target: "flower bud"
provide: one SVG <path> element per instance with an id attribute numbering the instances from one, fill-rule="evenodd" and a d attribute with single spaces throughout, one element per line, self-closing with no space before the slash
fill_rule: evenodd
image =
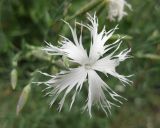
<path id="1" fill-rule="evenodd" d="M 11 74 L 11 85 L 13 90 L 16 88 L 18 76 L 18 73 L 16 69 L 12 69 Z"/>
<path id="2" fill-rule="evenodd" d="M 16 110 L 16 114 L 19 115 L 20 112 L 23 108 L 28 98 L 29 94 L 31 90 L 31 85 L 29 84 L 24 87 L 20 96 L 19 99 Z"/>

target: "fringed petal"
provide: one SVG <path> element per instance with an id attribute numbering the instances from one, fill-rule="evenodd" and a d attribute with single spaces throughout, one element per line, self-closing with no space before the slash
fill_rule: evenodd
<path id="1" fill-rule="evenodd" d="M 69 71 L 65 71 L 60 73 L 49 80 L 45 82 L 41 82 L 40 84 L 42 84 L 42 83 L 46 85 L 47 85 L 47 91 L 48 89 L 52 90 L 45 95 L 47 95 L 52 96 L 50 97 L 54 97 L 53 98 L 50 104 L 51 105 L 53 104 L 59 95 L 59 93 L 60 95 L 63 91 L 64 93 L 63 97 L 59 103 L 59 111 L 60 111 L 64 103 L 66 97 L 70 91 L 74 88 L 75 88 L 75 92 L 72 98 L 72 100 L 70 108 L 72 107 L 73 102 L 74 102 L 77 91 L 80 91 L 85 80 L 87 76 L 87 73 L 83 67 L 79 67 L 79 68 L 70 69 Z M 44 73 L 43 73 L 44 75 L 46 74 Z"/>
<path id="2" fill-rule="evenodd" d="M 85 109 L 88 109 L 90 117 L 92 116 L 91 111 L 92 105 L 96 104 L 101 107 L 103 111 L 104 111 L 106 115 L 111 114 L 111 111 L 110 110 L 112 106 L 115 106 L 120 107 L 114 103 L 113 103 L 108 99 L 106 97 L 104 93 L 105 90 L 111 98 L 115 101 L 120 103 L 121 104 L 123 103 L 117 98 L 123 98 L 123 97 L 119 95 L 110 88 L 99 76 L 95 71 L 91 70 L 89 71 L 88 72 L 88 81 L 89 85 L 88 94 L 88 99 L 87 103 L 85 107 Z"/>

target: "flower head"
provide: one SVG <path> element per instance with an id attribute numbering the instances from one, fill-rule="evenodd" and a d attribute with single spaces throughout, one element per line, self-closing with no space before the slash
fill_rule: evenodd
<path id="1" fill-rule="evenodd" d="M 127 16 L 127 14 L 124 10 L 125 6 L 126 6 L 131 10 L 132 9 L 130 4 L 129 4 L 124 0 L 109 0 L 109 8 L 108 17 L 111 21 L 115 21 L 116 16 L 119 22 L 126 14 Z"/>
<path id="2" fill-rule="evenodd" d="M 71 62 L 78 63 L 80 66 L 76 68 L 70 68 L 69 70 L 58 73 L 60 74 L 53 75 L 51 79 L 45 82 L 39 82 L 39 84 L 43 83 L 47 85 L 47 89 L 50 89 L 51 91 L 47 93 L 53 97 L 51 104 L 52 105 L 55 101 L 59 95 L 59 94 L 64 93 L 63 97 L 59 103 L 59 110 L 61 110 L 65 100 L 66 96 L 73 90 L 74 90 L 70 107 L 71 108 L 75 100 L 76 95 L 81 89 L 86 79 L 88 80 L 88 95 L 87 102 L 84 108 L 88 110 L 90 117 L 91 115 L 91 109 L 94 104 L 97 104 L 106 114 L 110 113 L 111 106 L 119 106 L 113 103 L 107 98 L 105 92 L 112 99 L 116 102 L 122 103 L 119 98 L 124 98 L 119 95 L 110 88 L 101 78 L 98 74 L 97 71 L 101 72 L 107 76 L 109 74 L 115 77 L 121 81 L 124 85 L 132 83 L 127 78 L 128 76 L 121 75 L 116 72 L 116 68 L 121 62 L 130 57 L 128 54 L 132 49 L 125 49 L 118 54 L 116 54 L 121 44 L 122 43 L 120 39 L 117 40 L 111 44 L 107 43 L 107 42 L 117 28 L 117 27 L 107 32 L 104 27 L 101 32 L 98 32 L 98 20 L 96 16 L 92 17 L 88 14 L 88 19 L 90 22 L 90 24 L 85 25 L 81 23 L 76 23 L 83 27 L 87 28 L 91 35 L 91 41 L 89 55 L 88 55 L 86 50 L 83 46 L 82 39 L 82 32 L 79 38 L 76 33 L 76 28 L 72 28 L 67 22 L 65 22 L 69 27 L 72 33 L 73 41 L 67 38 L 62 36 L 62 40 L 60 42 L 60 47 L 53 46 L 53 45 L 48 43 L 47 42 L 48 46 L 42 49 L 52 55 L 62 55 L 67 57 Z"/>

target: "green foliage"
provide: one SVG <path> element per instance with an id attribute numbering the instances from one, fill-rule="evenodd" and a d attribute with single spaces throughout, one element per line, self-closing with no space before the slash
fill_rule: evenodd
<path id="1" fill-rule="evenodd" d="M 57 128 L 76 128 L 102 128 L 106 127 L 117 128 L 158 128 L 160 125 L 160 107 L 160 53 L 160 4 L 159 0 L 150 0 L 142 1 L 138 0 L 128 1 L 132 5 L 133 11 L 128 11 L 128 16 L 123 19 L 120 23 L 114 22 L 110 22 L 107 18 L 107 8 L 103 0 L 97 0 L 98 2 L 93 4 L 91 0 L 83 1 L 59 0 L 6 0 L 0 0 L 0 78 L 1 87 L 0 85 L 0 128 L 45 128 L 43 127 L 50 128 L 54 127 Z M 69 112 L 69 99 L 66 100 L 64 107 L 60 113 L 56 110 L 58 102 L 49 110 L 49 97 L 43 97 L 41 90 L 46 87 L 33 85 L 29 95 L 27 95 L 27 99 L 21 98 L 21 110 L 18 117 L 16 114 L 16 108 L 19 98 L 23 94 L 22 90 L 25 90 L 26 85 L 31 84 L 32 81 L 43 80 L 37 71 L 40 70 L 54 74 L 65 68 L 65 66 L 69 64 L 66 58 L 51 57 L 40 51 L 41 47 L 45 45 L 44 40 L 49 41 L 56 45 L 60 34 L 69 36 L 69 29 L 65 27 L 61 19 L 69 20 L 72 25 L 75 17 L 77 21 L 84 21 L 86 16 L 86 10 L 92 14 L 96 11 L 99 19 L 100 28 L 106 25 L 108 30 L 118 24 L 119 30 L 116 32 L 126 36 L 124 40 L 124 47 L 131 47 L 132 51 L 133 59 L 129 60 L 121 66 L 118 70 L 125 74 L 134 74 L 133 81 L 134 83 L 132 87 L 122 88 L 124 87 L 116 84 L 120 83 L 113 79 L 106 79 L 107 83 L 111 83 L 116 90 L 129 100 L 119 108 L 113 108 L 111 117 L 107 118 L 104 113 L 94 108 L 93 117 L 90 119 L 87 112 L 82 113 L 81 108 L 85 101 L 86 90 L 80 94 L 72 110 Z M 87 41 L 90 35 L 84 34 L 84 37 Z M 112 38 L 114 41 L 117 37 L 116 33 Z M 86 44 L 86 48 L 89 46 L 89 40 Z M 65 59 L 65 64 L 61 61 Z"/>

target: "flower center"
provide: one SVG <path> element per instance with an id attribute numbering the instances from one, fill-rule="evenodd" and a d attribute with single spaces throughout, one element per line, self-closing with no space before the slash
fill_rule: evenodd
<path id="1" fill-rule="evenodd" d="M 91 64 L 85 64 L 84 66 L 86 70 L 87 68 L 87 70 L 92 68 Z"/>

